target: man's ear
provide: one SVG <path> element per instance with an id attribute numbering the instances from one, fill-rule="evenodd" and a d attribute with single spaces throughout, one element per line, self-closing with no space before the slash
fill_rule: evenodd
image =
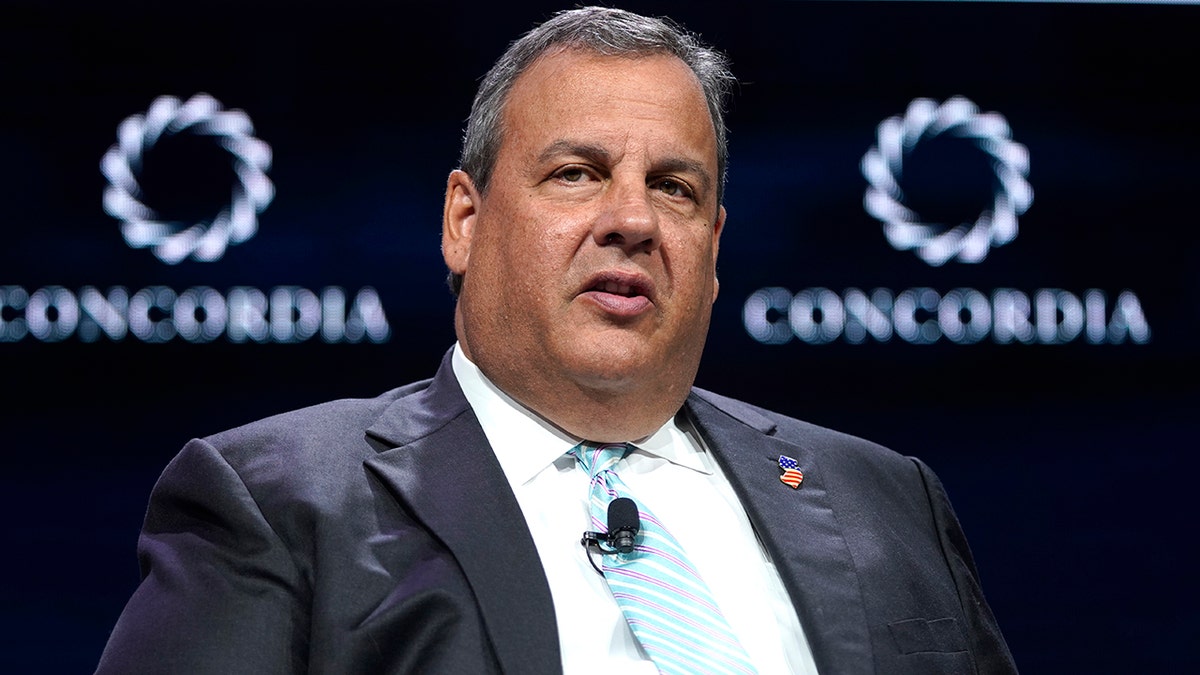
<path id="1" fill-rule="evenodd" d="M 715 302 L 719 291 L 719 280 L 716 275 L 716 264 L 719 247 L 719 241 L 726 219 L 727 214 L 724 206 L 720 206 L 718 212 L 716 220 L 713 226 L 712 243 L 713 273 L 714 277 L 713 292 L 713 302 Z"/>
<path id="2" fill-rule="evenodd" d="M 480 197 L 469 175 L 460 170 L 453 170 L 448 177 L 444 204 L 442 246 L 443 258 L 450 272 L 460 275 L 466 274 L 476 218 L 480 204 Z"/>

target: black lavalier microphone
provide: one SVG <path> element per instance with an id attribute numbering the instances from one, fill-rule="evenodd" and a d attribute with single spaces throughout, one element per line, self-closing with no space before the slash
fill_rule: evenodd
<path id="1" fill-rule="evenodd" d="M 630 553 L 634 547 L 634 540 L 640 529 L 640 519 L 637 504 L 631 499 L 622 497 L 612 501 L 608 508 L 608 545 L 622 553 Z"/>
<path id="2" fill-rule="evenodd" d="M 581 543 L 587 552 L 589 560 L 597 571 L 602 573 L 590 554 L 593 549 L 604 555 L 633 552 L 635 539 L 640 529 L 640 518 L 637 504 L 630 498 L 620 497 L 609 503 L 607 517 L 608 533 L 588 531 L 583 533 Z M 605 545 L 601 545 L 602 539 Z"/>

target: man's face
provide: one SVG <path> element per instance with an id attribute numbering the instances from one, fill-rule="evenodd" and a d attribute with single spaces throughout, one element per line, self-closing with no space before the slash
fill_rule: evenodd
<path id="1" fill-rule="evenodd" d="M 447 196 L 444 253 L 450 270 L 465 274 L 458 315 L 459 338 L 469 357 L 501 388 L 546 415 L 537 398 L 558 395 L 556 387 L 567 386 L 602 397 L 635 393 L 676 399 L 676 409 L 694 380 L 717 291 L 715 264 L 724 211 L 717 203 L 717 151 L 713 126 L 698 80 L 686 65 L 672 56 L 624 58 L 568 50 L 542 57 L 515 82 L 505 106 L 503 139 L 487 194 L 481 195 L 461 171 L 451 175 Z"/>

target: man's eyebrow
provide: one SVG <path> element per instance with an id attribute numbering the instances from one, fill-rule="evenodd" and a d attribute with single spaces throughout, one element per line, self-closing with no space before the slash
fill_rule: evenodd
<path id="1" fill-rule="evenodd" d="M 560 139 L 547 146 L 540 154 L 538 158 L 539 162 L 547 161 L 555 157 L 566 155 L 576 156 L 593 161 L 606 164 L 611 160 L 611 155 L 606 149 L 600 146 L 571 140 Z"/>

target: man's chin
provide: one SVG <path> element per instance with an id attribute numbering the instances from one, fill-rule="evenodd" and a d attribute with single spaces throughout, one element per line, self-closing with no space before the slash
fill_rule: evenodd
<path id="1" fill-rule="evenodd" d="M 680 378 L 680 364 L 674 359 L 655 350 L 648 349 L 644 343 L 634 348 L 615 340 L 597 345 L 589 345 L 591 349 L 581 349 L 569 355 L 563 364 L 563 371 L 582 388 L 600 393 L 625 394 L 659 388 L 664 382 Z"/>
<path id="2" fill-rule="evenodd" d="M 616 393 L 634 391 L 646 380 L 656 375 L 649 366 L 645 358 L 615 351 L 598 350 L 590 355 L 573 354 L 570 362 L 564 364 L 564 374 L 584 389 Z"/>

